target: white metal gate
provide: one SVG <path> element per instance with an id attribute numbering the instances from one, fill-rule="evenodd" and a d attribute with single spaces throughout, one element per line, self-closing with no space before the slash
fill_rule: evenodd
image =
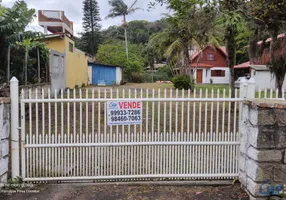
<path id="1" fill-rule="evenodd" d="M 131 89 L 127 90 L 97 89 L 88 89 L 84 91 L 80 89 L 55 92 L 55 97 L 51 99 L 51 92 L 48 93 L 48 98 L 44 98 L 43 91 L 36 91 L 34 96 L 30 90 L 28 100 L 22 93 L 21 106 L 21 135 L 23 143 L 22 148 L 22 176 L 24 181 L 63 181 L 86 180 L 109 181 L 148 180 L 152 179 L 159 180 L 212 179 L 232 179 L 238 176 L 239 137 L 238 130 L 239 103 L 242 99 L 237 98 L 230 98 L 227 90 L 197 91 L 160 90 Z M 106 105 L 107 100 L 120 101 L 141 101 L 143 106 L 142 113 L 143 120 L 140 125 L 126 125 L 106 126 Z"/>

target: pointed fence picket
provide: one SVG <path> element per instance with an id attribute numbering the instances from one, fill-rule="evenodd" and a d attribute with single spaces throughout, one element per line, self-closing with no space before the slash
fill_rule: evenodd
<path id="1" fill-rule="evenodd" d="M 140 89 L 88 89 L 84 90 L 80 89 L 68 90 L 54 91 L 52 98 L 50 89 L 46 95 L 44 91 L 29 91 L 28 99 L 22 90 L 21 103 L 21 135 L 24 145 L 22 145 L 22 176 L 24 181 L 64 181 L 87 180 L 110 181 L 147 180 L 153 179 L 164 180 L 211 179 L 232 179 L 238 177 L 238 156 L 240 140 L 239 135 L 239 112 L 240 104 L 244 99 L 238 97 L 238 90 L 235 91 L 235 98 L 230 98 L 231 90 L 188 90 L 160 89 L 156 90 Z M 106 102 L 111 100 L 116 101 L 142 101 L 142 123 L 135 125 L 120 125 L 108 126 Z M 261 91 L 258 96 L 262 98 Z"/>

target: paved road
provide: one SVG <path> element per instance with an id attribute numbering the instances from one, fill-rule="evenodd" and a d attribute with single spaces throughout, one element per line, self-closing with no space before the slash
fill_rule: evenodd
<path id="1" fill-rule="evenodd" d="M 39 190 L 39 193 L 20 194 L 22 193 L 8 194 L 0 193 L 0 199 L 3 200 L 64 200 L 118 200 L 155 200 L 230 200 L 237 199 L 244 200 L 248 199 L 246 194 L 241 190 L 239 184 L 232 186 L 220 186 L 216 187 L 212 186 L 203 186 L 199 187 L 195 186 L 165 186 L 143 185 L 139 186 L 117 185 L 81 184 L 53 184 L 49 185 L 42 185 L 38 186 L 33 190 Z"/>

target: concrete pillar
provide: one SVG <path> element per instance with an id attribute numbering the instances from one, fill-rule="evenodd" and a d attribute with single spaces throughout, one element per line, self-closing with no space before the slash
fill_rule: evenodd
<path id="1" fill-rule="evenodd" d="M 255 97 L 255 86 L 256 84 L 254 79 L 252 78 L 249 79 L 249 80 L 245 78 L 242 78 L 240 82 L 240 98 L 250 99 L 254 99 Z"/>
<path id="2" fill-rule="evenodd" d="M 19 159 L 20 161 L 19 152 L 19 103 L 19 81 L 14 76 L 10 81 L 10 88 L 11 108 L 11 145 L 12 143 L 11 152 L 11 158 L 12 165 L 11 163 L 12 169 L 12 178 L 16 178 L 21 175 L 20 174 L 20 168 Z"/>
<path id="3" fill-rule="evenodd" d="M 265 200 L 272 196 L 286 195 L 286 114 L 286 102 L 277 100 L 253 100 L 251 101 L 246 101 L 242 106 L 242 111 L 240 133 L 241 141 L 239 163 L 239 178 L 243 188 L 250 195 L 250 199 Z"/>

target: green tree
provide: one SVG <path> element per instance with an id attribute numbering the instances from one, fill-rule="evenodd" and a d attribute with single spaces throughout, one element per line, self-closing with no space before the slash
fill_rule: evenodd
<path id="1" fill-rule="evenodd" d="M 109 13 L 106 18 L 115 18 L 120 16 L 123 17 L 123 25 L 125 34 L 126 57 L 128 61 L 129 56 L 128 51 L 128 45 L 127 32 L 127 28 L 128 24 L 127 23 L 126 16 L 133 13 L 140 8 L 136 8 L 134 7 L 138 1 L 139 0 L 135 0 L 129 8 L 128 5 L 125 4 L 123 0 L 109 0 L 108 2 L 111 7 Z"/>
<path id="2" fill-rule="evenodd" d="M 250 14 L 251 18 L 255 23 L 260 30 L 266 30 L 270 35 L 272 39 L 270 46 L 270 60 L 268 64 L 270 70 L 274 75 L 276 79 L 276 86 L 279 92 L 279 97 L 282 97 L 282 88 L 285 77 L 286 71 L 286 39 L 278 40 L 278 34 L 282 31 L 286 31 L 282 28 L 285 26 L 286 16 L 286 2 L 283 0 L 272 1 L 260 0 L 254 0 L 249 3 L 250 9 Z"/>
<path id="3" fill-rule="evenodd" d="M 101 25 L 98 23 L 101 21 L 98 4 L 96 0 L 84 0 L 83 3 L 83 15 L 84 13 L 83 21 L 83 25 L 84 33 L 82 33 L 82 49 L 92 55 L 95 55 L 97 51 L 99 43 L 100 43 L 100 33 Z"/>
<path id="4" fill-rule="evenodd" d="M 98 63 L 114 65 L 118 66 L 122 66 L 124 70 L 124 78 L 128 80 L 132 79 L 131 78 L 131 74 L 134 72 L 143 72 L 144 58 L 140 55 L 142 55 L 143 46 L 134 44 L 130 44 L 128 45 L 130 50 L 129 58 L 130 59 L 126 60 L 126 56 L 124 52 L 124 46 L 122 41 L 115 41 L 113 40 L 108 43 L 100 45 L 99 48 L 97 55 L 97 61 Z"/>
<path id="5" fill-rule="evenodd" d="M 187 75 L 193 77 L 191 68 L 192 62 L 191 55 L 194 49 L 199 50 L 203 49 L 207 45 L 212 44 L 216 46 L 218 45 L 218 41 L 216 40 L 212 31 L 215 24 L 214 20 L 216 16 L 216 10 L 208 4 L 201 5 L 198 1 L 189 1 L 188 3 L 181 1 L 169 1 L 169 7 L 175 11 L 174 16 L 166 18 L 166 21 L 168 25 L 166 29 L 161 33 L 159 33 L 150 40 L 149 45 L 154 46 L 158 45 L 163 47 L 165 50 L 165 55 L 169 61 L 177 61 L 175 68 L 180 68 L 179 73 L 182 75 Z M 178 2 L 184 5 L 185 6 L 179 6 Z"/>
<path id="6" fill-rule="evenodd" d="M 164 20 L 158 20 L 154 22 L 150 22 L 142 20 L 133 20 L 135 21 L 130 21 L 128 24 L 128 32 L 127 34 L 128 42 L 134 44 L 147 44 L 151 35 L 155 33 L 162 32 L 166 27 Z M 102 34 L 104 38 L 104 40 L 114 39 L 121 40 L 125 40 L 124 33 L 124 27 L 120 26 L 110 26 L 110 27 L 102 31 Z"/>
<path id="7" fill-rule="evenodd" d="M 230 69 L 231 77 L 230 85 L 232 89 L 232 93 L 231 96 L 234 97 L 234 66 L 236 63 L 236 54 L 238 53 L 239 56 L 245 55 L 244 46 L 242 45 L 246 44 L 247 38 L 250 37 L 250 33 L 245 27 L 245 11 L 248 5 L 246 0 L 218 0 L 214 1 L 204 0 L 190 0 L 186 1 L 180 0 L 154 0 L 150 2 L 150 6 L 153 7 L 159 4 L 166 4 L 170 8 L 174 10 L 178 13 L 178 16 L 184 16 L 187 10 L 194 4 L 199 5 L 196 6 L 196 10 L 202 7 L 208 7 L 217 10 L 218 8 L 218 14 L 222 16 L 218 19 L 219 25 L 214 28 L 220 27 L 224 29 L 223 39 L 224 39 L 226 44 L 228 56 L 228 65 Z M 192 27 L 196 27 L 199 31 L 203 26 L 209 24 L 206 22 L 204 23 L 200 23 Z M 204 14 L 209 13 L 206 9 Z M 198 22 L 202 22 L 199 18 Z M 256 2 L 260 2 L 259 0 Z M 242 60 L 246 58 L 242 58 Z"/>
<path id="8" fill-rule="evenodd" d="M 236 58 L 237 48 L 236 37 L 243 28 L 245 25 L 244 17 L 241 14 L 241 10 L 243 10 L 245 5 L 245 0 L 220 0 L 219 5 L 220 11 L 222 15 L 217 22 L 222 24 L 225 30 L 224 31 L 224 36 L 226 45 L 228 66 L 230 70 L 230 79 L 231 97 L 234 98 L 235 96 L 235 86 L 234 67 L 236 63 Z"/>
<path id="9" fill-rule="evenodd" d="M 11 75 L 18 77 L 20 84 L 26 84 L 24 85 L 43 82 L 49 82 L 49 71 L 47 67 L 49 59 L 49 50 L 45 44 L 39 42 L 29 38 L 11 45 L 12 56 L 11 59 Z M 23 67 L 23 59 L 24 61 L 24 70 Z"/>
<path id="10" fill-rule="evenodd" d="M 29 31 L 25 32 L 25 28 L 33 19 L 35 15 L 35 9 L 29 9 L 24 1 L 16 1 L 14 5 L 10 8 L 6 8 L 1 5 L 0 20 L 0 61 L 1 59 L 0 68 L 0 78 L 2 82 L 10 78 L 10 62 L 9 58 L 15 55 L 10 53 L 10 46 L 16 42 L 19 42 L 29 38 L 33 38 L 39 35 L 39 33 L 34 33 Z"/>

